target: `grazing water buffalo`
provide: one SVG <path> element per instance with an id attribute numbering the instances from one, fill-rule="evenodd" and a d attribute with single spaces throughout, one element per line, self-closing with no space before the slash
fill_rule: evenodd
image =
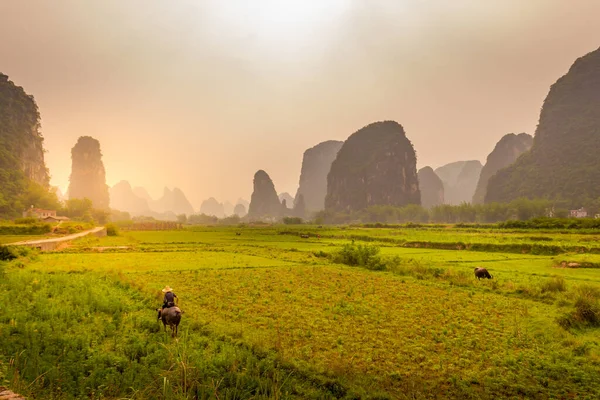
<path id="1" fill-rule="evenodd" d="M 177 336 L 178 330 L 178 326 L 181 320 L 181 316 L 183 312 L 179 308 L 175 306 L 163 309 L 157 309 L 161 314 L 161 319 L 163 323 L 165 331 L 165 333 L 167 324 L 171 329 L 173 337 Z"/>
<path id="2" fill-rule="evenodd" d="M 477 267 L 474 271 L 475 275 L 476 276 L 478 280 L 482 278 L 492 279 L 493 277 L 486 269 L 481 267 Z"/>

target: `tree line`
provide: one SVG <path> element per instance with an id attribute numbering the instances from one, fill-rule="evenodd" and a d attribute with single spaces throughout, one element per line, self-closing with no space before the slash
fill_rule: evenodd
<path id="1" fill-rule="evenodd" d="M 317 224 L 380 223 L 394 224 L 403 223 L 442 223 L 449 224 L 472 223 L 495 223 L 512 220 L 525 221 L 537 218 L 568 218 L 570 215 L 567 203 L 542 199 L 532 200 L 523 198 L 507 203 L 472 204 L 466 203 L 458 205 L 440 205 L 428 209 L 418 205 L 409 205 L 402 207 L 387 206 L 383 205 L 370 207 L 363 210 L 350 212 L 334 212 L 322 211 L 316 214 L 314 220 Z M 588 216 L 592 217 L 600 212 L 600 199 L 593 201 L 588 200 L 581 203 L 588 212 Z"/>

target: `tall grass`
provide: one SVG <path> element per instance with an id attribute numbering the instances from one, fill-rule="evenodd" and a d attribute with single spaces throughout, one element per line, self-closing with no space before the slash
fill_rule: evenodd
<path id="1" fill-rule="evenodd" d="M 574 309 L 570 312 L 565 314 L 558 318 L 558 323 L 566 329 L 571 329 L 592 328 L 600 326 L 600 290 L 599 288 L 587 285 L 582 285 L 577 288 L 575 292 L 574 305 Z"/>
<path id="2" fill-rule="evenodd" d="M 137 243 L 136 248 L 105 254 L 89 254 L 90 239 L 74 243 L 68 253 L 43 254 L 35 264 L 26 261 L 36 255 L 21 255 L 7 265 L 5 277 L 0 280 L 0 381 L 22 393 L 40 399 L 99 398 L 157 399 L 376 398 L 566 398 L 575 392 L 582 398 L 597 398 L 600 390 L 596 382 L 598 351 L 594 316 L 598 316 L 593 270 L 553 269 L 548 257 L 379 248 L 376 233 L 363 229 L 355 234 L 374 239 L 365 245 L 325 239 L 324 231 L 302 226 L 312 235 L 308 241 L 293 235 L 281 236 L 272 228 L 245 228 L 239 238 L 233 229 L 205 228 L 174 232 L 136 232 L 118 237 L 95 239 L 94 246 Z M 164 333 L 153 312 L 158 303 L 156 285 L 166 279 L 183 293 L 186 310 L 177 340 Z M 493 270 L 494 280 L 476 281 L 471 265 L 482 260 Z M 555 324 L 555 314 L 566 314 L 572 323 L 566 332 Z M 389 232 L 393 241 L 416 233 L 414 228 L 409 232 Z M 587 290 L 576 282 L 582 278 L 591 283 Z M 515 236 L 496 239 L 509 246 Z M 343 230 L 331 230 L 326 235 L 340 237 Z M 329 261 L 356 267 L 331 266 Z M 427 243 L 427 230 L 418 238 Z"/>
<path id="3" fill-rule="evenodd" d="M 8 387 L 33 399 L 93 398 L 172 399 L 221 398 L 331 398 L 332 394 L 325 383 L 332 379 L 315 372 L 298 370 L 273 351 L 245 345 L 229 337 L 214 333 L 206 326 L 184 320 L 177 340 L 164 333 L 154 314 L 155 296 L 141 292 L 115 274 L 73 273 L 42 273 L 10 265 L 10 271 L 0 283 L 0 370 Z M 350 392 L 342 381 L 335 379 L 335 386 Z"/>
<path id="4" fill-rule="evenodd" d="M 560 276 L 554 276 L 542 283 L 541 288 L 542 293 L 551 292 L 563 292 L 567 290 L 566 283 L 564 277 Z"/>

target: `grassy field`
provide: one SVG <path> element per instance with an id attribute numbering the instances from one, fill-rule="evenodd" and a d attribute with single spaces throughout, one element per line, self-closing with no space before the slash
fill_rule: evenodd
<path id="1" fill-rule="evenodd" d="M 34 399 L 95 398 L 168 399 L 331 398 L 475 398 L 600 398 L 600 268 L 600 255 L 594 253 L 600 233 L 541 232 L 442 227 L 395 229 L 391 228 L 274 227 L 206 228 L 157 232 L 124 232 L 115 237 L 81 239 L 59 252 L 33 254 L 2 264 L 0 289 L 0 383 Z M 154 311 L 161 301 L 161 288 L 167 284 L 175 288 L 184 314 L 177 340 L 164 333 Z M 376 263 L 352 266 L 340 262 L 342 250 L 361 252 L 359 245 L 380 249 Z M 478 282 L 472 274 L 475 266 L 486 266 L 495 279 Z M 573 262 L 580 268 L 563 268 Z"/>
<path id="2" fill-rule="evenodd" d="M 0 235 L 0 244 L 6 244 L 19 242 L 29 240 L 34 240 L 43 239 L 49 237 L 48 235 Z"/>

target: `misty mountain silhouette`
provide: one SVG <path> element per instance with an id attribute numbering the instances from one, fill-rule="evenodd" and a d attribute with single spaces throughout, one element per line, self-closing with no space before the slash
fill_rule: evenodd
<path id="1" fill-rule="evenodd" d="M 481 162 L 477 160 L 459 161 L 444 165 L 435 170 L 436 175 L 444 182 L 444 196 L 446 204 L 458 205 L 464 202 L 470 203 L 477 186 L 482 168 Z"/>

